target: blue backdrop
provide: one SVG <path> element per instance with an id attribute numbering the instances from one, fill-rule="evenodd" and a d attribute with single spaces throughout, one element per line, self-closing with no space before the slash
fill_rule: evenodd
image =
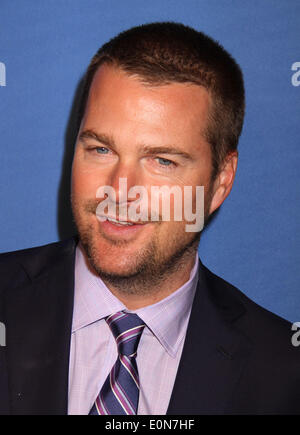
<path id="1" fill-rule="evenodd" d="M 169 20 L 182 22 L 205 32 L 219 41 L 239 62 L 244 72 L 247 102 L 246 120 L 239 147 L 240 157 L 235 185 L 231 194 L 201 240 L 200 253 L 203 262 L 216 273 L 237 286 L 251 298 L 265 307 L 292 321 L 300 321 L 300 295 L 299 288 L 300 266 L 300 186 L 299 182 L 300 154 L 299 140 L 300 136 L 300 0 L 294 0 L 25 0 L 1 0 L 0 5 L 0 197 L 1 203 L 0 228 L 1 252 L 15 250 L 56 241 L 73 233 L 68 206 L 69 175 L 74 134 L 75 94 L 85 69 L 95 51 L 112 36 L 134 25 L 155 21 Z"/>

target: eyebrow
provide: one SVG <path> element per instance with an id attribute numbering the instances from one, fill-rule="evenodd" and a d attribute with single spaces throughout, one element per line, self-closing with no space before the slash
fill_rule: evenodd
<path id="1" fill-rule="evenodd" d="M 187 160 L 193 160 L 192 156 L 188 153 L 184 151 L 173 146 L 164 146 L 146 145 L 142 145 L 141 151 L 148 156 L 159 154 L 165 154 L 176 155 L 182 157 Z M 97 133 L 93 130 L 84 130 L 79 136 L 79 140 L 89 139 L 93 139 L 102 144 L 110 147 L 114 150 L 116 148 L 115 143 L 112 137 L 106 134 L 101 133 Z"/>
<path id="2" fill-rule="evenodd" d="M 146 145 L 142 147 L 143 152 L 147 155 L 164 154 L 177 155 L 182 157 L 188 160 L 192 160 L 192 156 L 189 154 L 179 149 L 172 146 L 152 146 Z"/>
<path id="3" fill-rule="evenodd" d="M 115 144 L 113 138 L 110 136 L 105 134 L 99 133 L 97 133 L 93 130 L 84 130 L 79 136 L 79 140 L 85 141 L 83 140 L 88 139 L 93 139 L 100 143 L 110 147 L 113 148 L 115 148 Z"/>

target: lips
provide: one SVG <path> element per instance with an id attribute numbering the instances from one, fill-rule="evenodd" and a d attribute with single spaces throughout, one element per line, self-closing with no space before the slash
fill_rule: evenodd
<path id="1" fill-rule="evenodd" d="M 121 220 L 111 217 L 107 216 L 97 215 L 98 221 L 99 219 L 102 223 L 103 222 L 107 221 L 118 226 L 130 226 L 139 225 L 143 225 L 146 223 L 142 222 L 133 221 L 125 220 Z"/>
<path id="2" fill-rule="evenodd" d="M 139 225 L 141 224 L 133 225 L 135 224 L 128 225 L 124 224 L 120 224 L 107 220 L 100 223 L 101 232 L 104 237 L 109 239 L 116 240 L 130 241 L 135 239 L 141 232 L 144 232 L 148 225 Z"/>
<path id="3" fill-rule="evenodd" d="M 134 224 L 131 222 L 125 221 L 121 221 L 111 218 L 107 218 L 108 221 L 111 222 L 116 225 L 125 226 L 131 226 Z"/>

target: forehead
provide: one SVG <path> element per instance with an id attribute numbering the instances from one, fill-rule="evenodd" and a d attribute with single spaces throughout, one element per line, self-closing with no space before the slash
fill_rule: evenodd
<path id="1" fill-rule="evenodd" d="M 140 134 L 142 130 L 148 133 L 159 134 L 162 141 L 166 135 L 176 137 L 180 140 L 180 136 L 195 136 L 195 138 L 190 137 L 189 140 L 197 140 L 206 128 L 209 111 L 211 104 L 210 96 L 204 87 L 188 83 L 175 83 L 156 85 L 145 84 L 139 76 L 129 75 L 119 68 L 104 64 L 96 72 L 91 85 L 83 122 L 86 128 L 103 128 L 111 130 L 104 133 L 113 134 L 116 129 L 126 126 L 127 135 L 133 128 Z"/>
<path id="2" fill-rule="evenodd" d="M 205 110 L 210 106 L 210 95 L 204 87 L 191 83 L 185 83 L 173 82 L 165 84 L 158 84 L 153 85 L 147 82 L 141 77 L 135 74 L 129 74 L 121 69 L 104 63 L 96 72 L 91 83 L 89 92 L 88 103 L 92 100 L 95 105 L 97 101 L 110 97 L 114 97 L 121 101 L 123 96 L 130 97 L 131 95 L 131 99 L 138 99 L 143 96 L 145 102 L 148 95 L 148 100 L 155 100 L 159 103 L 171 106 L 181 106 L 182 109 L 191 109 L 198 110 L 200 116 L 204 114 Z"/>

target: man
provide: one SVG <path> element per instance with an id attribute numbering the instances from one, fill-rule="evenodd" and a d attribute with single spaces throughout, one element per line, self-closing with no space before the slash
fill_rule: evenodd
<path id="1" fill-rule="evenodd" d="M 235 288 L 210 272 L 198 259 L 197 252 L 201 231 L 187 231 L 187 217 L 164 219 L 160 207 L 156 220 L 141 214 L 135 220 L 127 213 L 137 199 L 128 193 L 142 185 L 148 200 L 155 196 L 151 188 L 176 187 L 184 193 L 187 186 L 191 187 L 190 205 L 197 208 L 197 185 L 204 188 L 204 221 L 208 220 L 230 193 L 237 167 L 237 145 L 244 116 L 244 88 L 240 68 L 223 48 L 205 35 L 183 25 L 171 23 L 156 23 L 130 29 L 103 46 L 94 57 L 87 72 L 80 111 L 80 123 L 72 170 L 72 208 L 79 238 L 37 248 L 1 255 L 1 320 L 6 326 L 6 347 L 1 347 L 1 412 L 16 414 L 264 414 L 300 413 L 299 354 L 291 344 L 291 331 L 289 323 L 258 306 Z M 152 202 L 141 202 L 139 206 L 152 216 Z M 98 208 L 106 200 L 108 214 Z M 103 186 L 113 190 L 115 196 L 103 192 Z M 175 196 L 170 202 L 171 212 L 176 209 Z"/>

